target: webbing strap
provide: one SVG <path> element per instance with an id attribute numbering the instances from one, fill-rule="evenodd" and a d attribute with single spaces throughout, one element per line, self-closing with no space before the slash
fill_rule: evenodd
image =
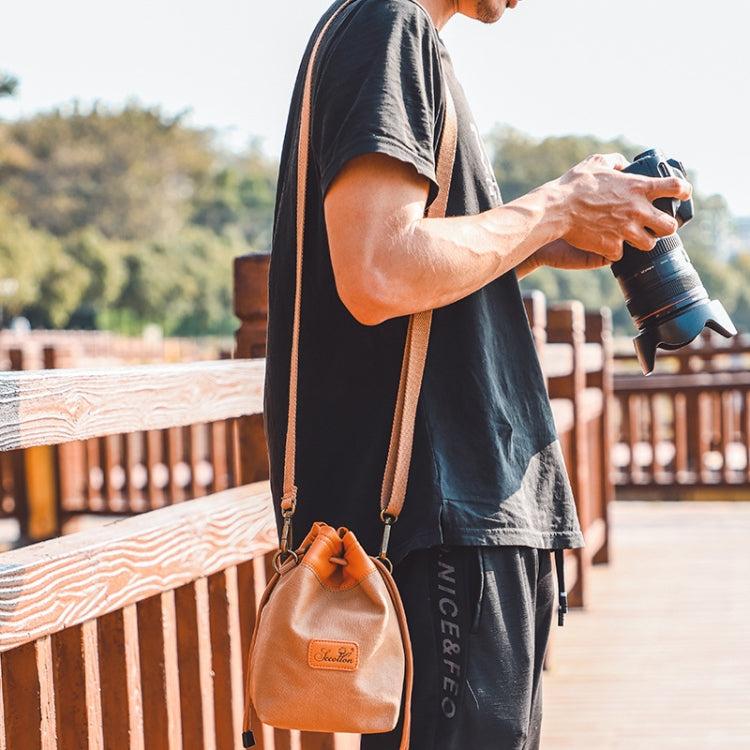
<path id="1" fill-rule="evenodd" d="M 381 494 L 381 512 L 393 519 L 397 518 L 403 506 L 410 462 L 417 405 L 423 374 L 431 325 L 432 311 L 427 310 L 410 316 L 389 448 Z M 294 513 L 297 499 L 297 488 L 295 483 L 296 437 L 296 423 L 304 234 L 311 107 L 313 63 L 323 36 L 336 16 L 354 0 L 342 4 L 324 26 L 313 47 L 307 69 L 303 94 L 297 161 L 296 262 L 295 296 L 291 353 L 288 422 L 286 438 L 283 489 L 281 507 L 284 514 L 289 517 Z M 455 109 L 447 84 L 445 90 L 445 116 L 436 169 L 439 193 L 427 212 L 427 217 L 440 217 L 445 215 L 456 147 L 457 129 Z"/>

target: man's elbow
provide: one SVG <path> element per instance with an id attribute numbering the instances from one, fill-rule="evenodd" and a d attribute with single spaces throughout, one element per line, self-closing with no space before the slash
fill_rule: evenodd
<path id="1" fill-rule="evenodd" d="M 337 291 L 342 302 L 350 314 L 362 325 L 371 326 L 377 325 L 400 314 L 396 300 L 383 282 L 372 278 L 352 278 L 343 280 L 336 279 Z"/>

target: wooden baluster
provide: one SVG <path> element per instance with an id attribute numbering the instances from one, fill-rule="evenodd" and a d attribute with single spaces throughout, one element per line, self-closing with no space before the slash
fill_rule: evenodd
<path id="1" fill-rule="evenodd" d="M 52 681 L 52 660 L 48 637 L 38 641 L 25 644 L 0 655 L 3 686 L 3 712 L 5 716 L 5 738 L 8 749 L 38 750 L 43 747 L 43 737 L 48 736 L 53 742 L 56 735 L 54 709 L 54 689 Z"/>
<path id="2" fill-rule="evenodd" d="M 674 425 L 675 465 L 674 480 L 676 484 L 683 484 L 688 483 L 690 475 L 688 429 L 688 411 L 686 394 L 677 392 L 673 395 Z"/>
<path id="3" fill-rule="evenodd" d="M 107 750 L 144 750 L 143 712 L 136 605 L 129 605 L 124 608 L 103 616 L 98 620 L 98 643 L 100 664 L 106 665 L 100 674 L 101 688 L 103 736 Z"/>
<path id="4" fill-rule="evenodd" d="M 701 424 L 702 426 L 699 392 L 692 390 L 686 394 L 686 425 L 688 425 L 687 437 L 687 466 L 686 483 L 693 484 L 700 479 L 702 472 L 702 452 L 703 448 L 701 436 Z"/>
<path id="5" fill-rule="evenodd" d="M 649 433 L 648 433 L 650 448 L 650 466 L 648 467 L 649 481 L 652 484 L 657 482 L 658 465 L 656 457 L 657 449 L 661 428 L 659 422 L 658 408 L 659 404 L 659 397 L 657 393 L 646 397 L 645 402 L 647 408 Z"/>
<path id="6" fill-rule="evenodd" d="M 618 442 L 623 444 L 627 447 L 628 453 L 628 459 L 627 463 L 618 465 L 618 474 L 620 478 L 620 483 L 624 485 L 632 484 L 632 451 L 633 441 L 631 437 L 629 413 L 628 407 L 629 397 L 629 392 L 617 392 L 615 397 L 617 403 L 618 417 L 617 423 L 619 431 L 617 437 Z"/>
<path id="7" fill-rule="evenodd" d="M 96 621 L 88 621 L 79 626 L 68 628 L 52 636 L 52 648 L 53 680 L 55 687 L 55 701 L 57 721 L 57 749 L 62 750 L 78 750 L 82 748 L 103 749 L 103 744 L 96 628 Z"/>
<path id="8" fill-rule="evenodd" d="M 241 736 L 244 707 L 243 695 L 244 685 L 242 666 L 243 660 L 240 626 L 240 603 L 237 568 L 233 566 L 209 577 L 208 582 L 212 667 L 214 675 L 216 742 L 217 750 L 232 750 L 238 746 L 237 738 Z"/>
<path id="9" fill-rule="evenodd" d="M 215 750 L 214 683 L 212 673 L 211 638 L 209 620 L 208 588 L 206 578 L 200 578 L 194 582 L 175 590 L 175 604 L 180 697 L 182 728 L 182 736 L 189 739 L 204 750 Z"/>
<path id="10" fill-rule="evenodd" d="M 57 457 L 53 446 L 33 446 L 18 454 L 14 468 L 16 496 L 22 537 L 32 541 L 36 541 L 57 535 L 60 530 L 57 510 L 59 503 L 57 469 Z M 20 371 L 24 369 L 24 353 L 21 349 L 15 348 L 9 351 L 11 370 Z"/>
<path id="11" fill-rule="evenodd" d="M 138 603 L 139 648 L 141 664 L 144 717 L 144 728 L 145 746 L 169 750 L 182 750 L 182 731 L 176 636 L 176 619 L 174 593 L 169 591 Z"/>
<path id="12" fill-rule="evenodd" d="M 211 488 L 212 492 L 220 491 L 232 486 L 236 486 L 234 479 L 235 474 L 231 463 L 233 458 L 231 450 L 231 442 L 228 438 L 227 433 L 231 434 L 233 430 L 234 420 L 227 422 L 214 422 L 209 425 L 209 441 L 210 459 L 214 474 Z"/>
<path id="13" fill-rule="evenodd" d="M 272 563 L 273 553 L 262 557 L 257 557 L 244 564 L 238 566 L 237 571 L 241 605 L 239 613 L 240 619 L 241 654 L 242 660 L 242 673 L 246 676 L 248 668 L 247 659 L 258 606 L 269 579 L 274 572 Z M 251 718 L 251 723 L 256 742 L 256 750 L 279 750 L 275 743 L 274 734 L 274 729 L 261 723 L 253 710 Z M 243 716 L 244 714 L 244 689 L 243 691 Z"/>
<path id="14" fill-rule="evenodd" d="M 6 723 L 5 719 L 6 709 L 4 697 L 3 676 L 3 664 L 2 655 L 0 655 L 0 750 L 7 750 L 8 746 L 7 740 Z"/>
<path id="15" fill-rule="evenodd" d="M 524 294 L 524 305 L 531 329 L 535 345 L 540 361 L 544 362 L 544 349 L 547 339 L 547 335 L 546 328 L 547 324 L 546 299 L 545 295 L 539 290 L 533 290 Z"/>
<path id="16" fill-rule="evenodd" d="M 698 442 L 697 465 L 697 476 L 698 482 L 703 483 L 711 480 L 711 473 L 706 466 L 705 459 L 708 453 L 712 450 L 713 432 L 713 424 L 711 408 L 711 394 L 702 390 L 698 395 L 697 400 L 698 404 L 697 437 Z"/>
<path id="17" fill-rule="evenodd" d="M 182 428 L 178 427 L 174 427 L 165 431 L 164 435 L 165 439 L 165 449 L 164 462 L 168 470 L 169 481 L 168 485 L 167 500 L 168 504 L 174 504 L 179 502 L 184 499 L 182 490 L 177 483 L 176 478 L 175 465 L 180 461 L 182 454 Z"/>

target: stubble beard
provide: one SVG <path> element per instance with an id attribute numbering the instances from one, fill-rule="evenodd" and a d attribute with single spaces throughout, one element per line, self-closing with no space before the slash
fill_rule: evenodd
<path id="1" fill-rule="evenodd" d="M 499 20 L 502 15 L 505 8 L 498 0 L 478 0 L 476 6 L 477 20 L 483 23 L 490 24 L 494 23 Z"/>

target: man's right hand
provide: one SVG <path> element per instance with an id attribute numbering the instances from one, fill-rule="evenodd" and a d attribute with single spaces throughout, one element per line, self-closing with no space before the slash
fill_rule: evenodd
<path id="1" fill-rule="evenodd" d="M 657 198 L 668 197 L 686 201 L 691 196 L 691 185 L 676 177 L 659 178 L 622 172 L 630 163 L 620 154 L 591 156 L 551 183 L 561 191 L 566 208 L 568 228 L 561 237 L 575 247 L 597 254 L 610 261 L 621 258 L 624 242 L 644 251 L 652 250 L 657 239 L 675 232 L 678 227 L 677 220 L 652 205 Z"/>

